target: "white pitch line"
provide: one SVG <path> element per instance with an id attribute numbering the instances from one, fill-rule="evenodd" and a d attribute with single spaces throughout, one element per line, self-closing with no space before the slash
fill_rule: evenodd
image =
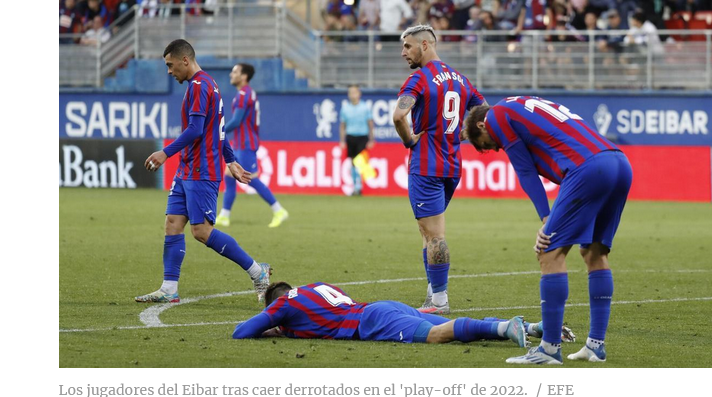
<path id="1" fill-rule="evenodd" d="M 212 322 L 189 323 L 183 324 L 162 324 L 159 326 L 126 326 L 107 328 L 69 329 L 60 329 L 59 333 L 95 332 L 119 330 L 133 330 L 157 328 L 189 327 L 192 326 L 207 326 L 235 324 L 236 325 L 247 320 L 236 320 L 234 321 Z M 633 301 L 613 301 L 612 305 L 640 304 L 663 303 L 697 301 L 712 301 L 712 297 L 699 297 L 697 298 L 683 298 L 657 299 Z M 531 306 L 488 307 L 490 308 L 475 307 L 466 309 L 460 309 L 452 310 L 453 313 L 488 311 L 498 311 L 528 309 L 538 309 L 541 307 L 533 305 Z M 567 308 L 580 307 L 588 307 L 589 303 L 571 303 L 566 305 Z M 254 291 L 242 291 L 238 293 L 221 294 L 226 296 L 233 295 L 242 294 L 246 292 L 252 293 Z"/>
<path id="2" fill-rule="evenodd" d="M 184 304 L 195 302 L 202 300 L 254 293 L 253 290 L 218 294 L 182 299 L 180 303 L 168 303 L 152 306 L 140 313 L 139 318 L 142 323 L 149 327 L 162 327 L 164 325 L 160 319 L 160 314 L 169 309 Z M 360 285 L 417 281 L 422 281 L 427 279 L 424 277 L 418 277 L 414 278 L 384 279 L 379 280 L 361 281 L 338 283 L 333 284 L 343 286 L 352 285 Z M 465 275 L 453 275 L 449 278 L 467 278 L 490 277 L 539 274 L 541 272 L 537 271 L 511 272 L 489 273 Z"/>

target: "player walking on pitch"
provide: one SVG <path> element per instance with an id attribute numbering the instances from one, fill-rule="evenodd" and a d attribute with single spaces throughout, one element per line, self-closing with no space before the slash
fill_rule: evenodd
<path id="1" fill-rule="evenodd" d="M 266 185 L 258 179 L 259 169 L 257 159 L 257 151 L 259 147 L 260 107 L 256 92 L 248 85 L 255 72 L 253 65 L 242 63 L 234 66 L 230 74 L 230 83 L 236 87 L 238 91 L 232 102 L 233 117 L 225 126 L 225 132 L 234 132 L 234 153 L 237 160 L 251 174 L 253 179 L 248 183 L 273 210 L 273 219 L 267 226 L 271 228 L 280 226 L 288 217 L 288 213 L 280 204 Z M 230 226 L 230 213 L 236 196 L 237 188 L 236 180 L 232 176 L 230 170 L 225 169 L 225 194 L 223 200 L 223 206 L 216 220 L 216 226 Z"/>
<path id="2" fill-rule="evenodd" d="M 223 167 L 223 157 L 233 177 L 243 183 L 250 183 L 251 175 L 236 162 L 229 142 L 224 140 L 223 117 L 223 104 L 217 84 L 196 62 L 194 49 L 187 41 L 180 39 L 169 43 L 164 52 L 164 60 L 170 74 L 180 83 L 187 81 L 188 85 L 181 109 L 183 131 L 179 138 L 165 148 L 150 155 L 145 162 L 145 167 L 150 171 L 157 171 L 169 157 L 180 152 L 180 162 L 168 198 L 166 213 L 163 260 L 164 270 L 164 280 L 160 289 L 152 293 L 136 297 L 136 302 L 179 302 L 178 287 L 181 266 L 186 252 L 184 229 L 189 220 L 194 238 L 241 266 L 252 278 L 254 287 L 261 300 L 269 283 L 270 267 L 267 263 L 257 263 L 244 251 L 232 237 L 214 228 L 218 193 Z"/>
<path id="3" fill-rule="evenodd" d="M 422 255 L 428 281 L 428 288 L 425 302 L 419 310 L 425 313 L 447 314 L 450 310 L 447 292 L 450 255 L 445 239 L 445 211 L 459 182 L 461 173 L 460 129 L 467 110 L 477 105 L 487 104 L 485 99 L 471 84 L 467 78 L 441 61 L 436 52 L 436 37 L 432 27 L 424 24 L 408 28 L 402 34 L 403 49 L 401 53 L 412 69 L 421 68 L 409 77 L 402 86 L 393 118 L 396 129 L 406 148 L 410 149 L 408 189 L 411 206 L 418 224 L 423 241 Z M 410 112 L 414 133 L 410 128 L 406 118 Z"/>
<path id="4" fill-rule="evenodd" d="M 541 267 L 540 291 L 543 327 L 544 331 L 540 346 L 531 349 L 527 355 L 507 359 L 507 363 L 524 364 L 562 364 L 560 329 L 563 323 L 565 306 L 569 290 L 565 257 L 573 245 L 578 243 L 588 271 L 590 307 L 590 331 L 585 346 L 577 353 L 568 355 L 568 360 L 606 361 L 605 336 L 609 320 L 614 280 L 607 260 L 632 181 L 632 169 L 626 156 L 612 143 L 599 134 L 565 106 L 538 97 L 518 96 L 504 99 L 492 107 L 480 106 L 472 110 L 466 119 L 462 139 L 468 139 L 479 152 L 504 149 L 512 164 L 522 187 L 531 199 L 544 226 L 538 231 L 534 248 Z M 538 175 L 562 186 L 550 212 L 546 194 Z"/>

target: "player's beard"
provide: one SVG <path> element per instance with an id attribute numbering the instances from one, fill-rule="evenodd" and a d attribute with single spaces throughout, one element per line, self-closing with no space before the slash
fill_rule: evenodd
<path id="1" fill-rule="evenodd" d="M 419 48 L 418 51 L 417 57 L 413 57 L 412 59 L 412 63 L 409 64 L 410 69 L 416 69 L 420 67 L 421 67 L 422 55 L 422 49 Z"/>

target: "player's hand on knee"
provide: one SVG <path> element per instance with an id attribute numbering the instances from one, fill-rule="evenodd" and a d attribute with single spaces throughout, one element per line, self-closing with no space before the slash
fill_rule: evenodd
<path id="1" fill-rule="evenodd" d="M 233 177 L 238 181 L 245 184 L 251 182 L 252 178 L 252 174 L 244 169 L 238 162 L 233 162 L 227 165 Z"/>
<path id="2" fill-rule="evenodd" d="M 544 233 L 545 224 L 539 230 L 536 237 L 535 246 L 533 247 L 534 251 L 538 254 L 542 252 L 547 248 L 548 248 L 551 243 L 551 237 L 556 234 L 553 232 L 550 236 Z"/>

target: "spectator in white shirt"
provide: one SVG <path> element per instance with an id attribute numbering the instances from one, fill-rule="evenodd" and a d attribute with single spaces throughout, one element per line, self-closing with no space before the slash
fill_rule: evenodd
<path id="1" fill-rule="evenodd" d="M 400 39 L 399 34 L 407 20 L 413 17 L 413 11 L 409 4 L 404 0 L 381 0 L 380 9 L 380 31 L 397 33 L 398 31 L 399 35 L 381 36 L 381 41 L 399 41 Z"/>
<path id="2" fill-rule="evenodd" d="M 664 52 L 663 47 L 654 24 L 649 21 L 647 21 L 645 15 L 641 12 L 636 12 L 631 18 L 630 22 L 631 26 L 627 35 L 624 40 L 625 44 L 632 45 L 645 46 L 656 55 L 660 55 Z"/>

